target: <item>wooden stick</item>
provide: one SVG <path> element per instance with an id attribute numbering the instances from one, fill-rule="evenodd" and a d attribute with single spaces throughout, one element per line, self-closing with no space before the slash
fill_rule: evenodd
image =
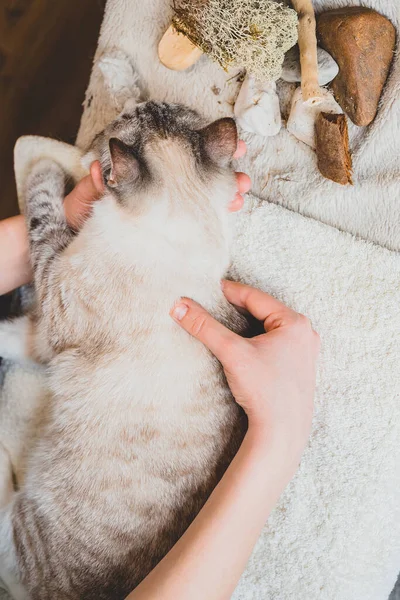
<path id="1" fill-rule="evenodd" d="M 316 36 L 316 23 L 312 0 L 292 0 L 292 4 L 298 15 L 298 43 L 300 51 L 301 77 L 302 96 L 304 101 L 312 104 L 319 103 L 322 98 L 321 90 L 318 81 L 317 41 Z"/>

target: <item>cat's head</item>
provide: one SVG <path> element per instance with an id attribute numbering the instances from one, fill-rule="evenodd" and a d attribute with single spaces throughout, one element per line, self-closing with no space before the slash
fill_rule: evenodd
<path id="1" fill-rule="evenodd" d="M 228 206 L 235 193 L 235 179 L 231 164 L 232 159 L 237 147 L 237 129 L 233 119 L 225 118 L 206 125 L 195 111 L 181 105 L 150 101 L 126 108 L 118 118 L 94 140 L 92 157 L 100 158 L 107 193 L 113 195 L 121 207 L 135 215 L 142 215 L 159 212 L 165 220 L 182 219 L 183 214 L 188 219 L 221 221 L 228 212 Z"/>

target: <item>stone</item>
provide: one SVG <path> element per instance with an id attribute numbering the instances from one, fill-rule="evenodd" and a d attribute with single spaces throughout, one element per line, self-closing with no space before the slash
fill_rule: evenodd
<path id="1" fill-rule="evenodd" d="M 326 50 L 319 47 L 317 48 L 318 70 L 318 82 L 320 86 L 326 85 L 336 77 L 339 71 L 339 66 Z M 301 77 L 300 58 L 298 45 L 296 45 L 287 52 L 283 63 L 281 79 L 287 82 L 301 82 Z"/>
<path id="2" fill-rule="evenodd" d="M 244 131 L 257 134 L 265 137 L 269 137 L 278 134 L 281 128 L 281 117 L 279 99 L 276 90 L 276 84 L 272 81 L 266 82 L 262 84 L 258 83 L 251 74 L 247 74 L 243 82 L 234 106 L 234 112 L 237 122 Z"/>
<path id="3" fill-rule="evenodd" d="M 317 18 L 317 33 L 318 43 L 333 56 L 339 66 L 339 75 L 331 82 L 331 87 L 338 102 L 349 117 L 357 126 L 368 126 L 375 118 L 383 88 L 387 79 L 395 48 L 396 34 L 393 24 L 384 16 L 372 9 L 358 6 L 336 9 L 320 14 Z"/>
<path id="4" fill-rule="evenodd" d="M 322 97 L 321 102 L 312 104 L 303 101 L 301 86 L 295 90 L 292 100 L 291 109 L 287 125 L 287 130 L 298 139 L 315 150 L 316 145 L 315 130 L 315 124 L 318 117 L 321 112 L 333 114 L 338 114 L 342 113 L 342 109 L 335 100 L 332 94 L 326 88 L 321 88 Z"/>

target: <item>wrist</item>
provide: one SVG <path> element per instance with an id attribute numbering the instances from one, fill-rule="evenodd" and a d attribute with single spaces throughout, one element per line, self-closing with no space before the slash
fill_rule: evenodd
<path id="1" fill-rule="evenodd" d="M 303 448 L 300 450 L 297 446 L 293 444 L 293 440 L 289 440 L 276 429 L 261 422 L 257 423 L 249 422 L 248 430 L 245 438 L 246 446 L 251 449 L 252 454 L 259 460 L 270 467 L 273 465 L 279 477 L 287 482 L 291 480 L 297 471 L 299 466 Z"/>
<path id="2" fill-rule="evenodd" d="M 248 429 L 246 434 L 246 438 L 251 445 L 253 447 L 258 449 L 260 453 L 269 453 L 271 450 L 272 440 L 271 429 L 267 427 L 266 423 L 258 422 L 254 422 L 251 418 L 248 421 Z"/>

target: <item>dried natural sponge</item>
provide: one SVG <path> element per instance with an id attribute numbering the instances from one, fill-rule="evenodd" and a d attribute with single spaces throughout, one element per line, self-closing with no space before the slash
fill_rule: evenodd
<path id="1" fill-rule="evenodd" d="M 259 80 L 264 81 L 276 80 L 280 77 L 285 52 L 297 42 L 297 26 L 298 20 L 296 11 L 272 0 L 175 0 L 173 4 L 174 15 L 173 24 L 176 30 L 187 36 L 190 40 L 224 68 L 233 67 L 244 67 Z"/>

